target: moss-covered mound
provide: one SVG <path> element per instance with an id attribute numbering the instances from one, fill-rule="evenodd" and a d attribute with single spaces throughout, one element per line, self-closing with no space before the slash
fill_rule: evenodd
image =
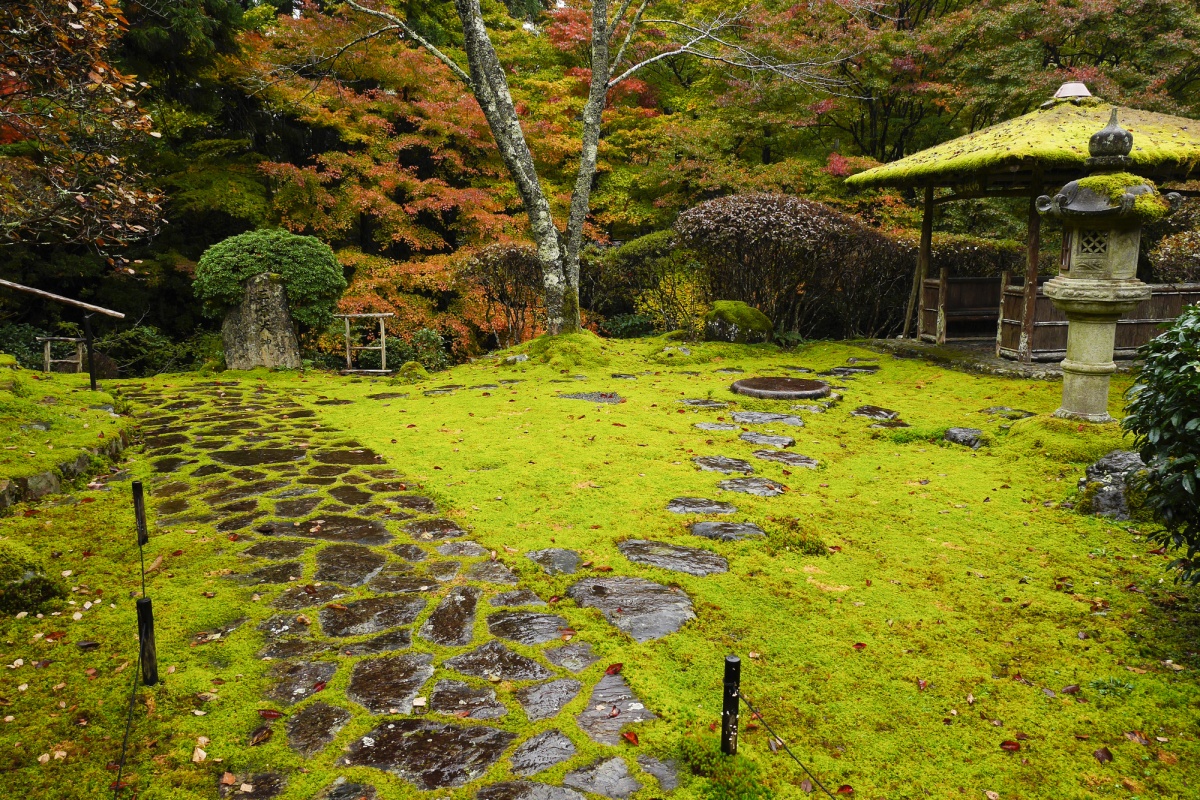
<path id="1" fill-rule="evenodd" d="M 0 541 L 0 612 L 11 613 L 23 611 L 36 612 L 41 610 L 52 601 L 65 598 L 67 594 L 67 587 L 61 579 L 48 572 L 45 566 L 29 548 L 9 541 Z"/>
<path id="2" fill-rule="evenodd" d="M 741 301 L 717 301 L 705 318 L 705 336 L 707 340 L 735 343 L 751 344 L 769 341 L 773 332 L 773 324 L 765 314 Z"/>
<path id="3" fill-rule="evenodd" d="M 551 366 L 560 370 L 583 369 L 608 365 L 611 360 L 607 354 L 608 346 L 602 338 L 587 330 L 579 332 L 554 336 L 545 335 L 533 340 L 521 349 L 533 361 Z"/>

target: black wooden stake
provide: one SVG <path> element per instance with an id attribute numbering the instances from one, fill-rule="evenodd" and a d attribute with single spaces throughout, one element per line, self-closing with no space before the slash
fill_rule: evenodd
<path id="1" fill-rule="evenodd" d="M 132 487 L 133 497 L 137 528 L 138 532 L 138 545 L 141 547 L 148 543 L 148 531 L 146 521 L 143 489 L 143 485 L 141 481 L 132 481 Z"/>
<path id="2" fill-rule="evenodd" d="M 92 391 L 97 391 L 96 367 L 93 350 L 93 337 L 90 320 L 91 314 L 85 314 L 83 318 L 84 322 L 86 348 L 88 360 L 88 366 L 90 378 L 90 387 Z"/>
<path id="3" fill-rule="evenodd" d="M 725 658 L 722 722 L 721 751 L 727 755 L 735 755 L 737 751 L 740 687 L 740 657 L 730 655 Z"/>
<path id="4" fill-rule="evenodd" d="M 152 605 L 151 599 L 143 597 L 136 600 L 139 636 L 140 658 L 143 685 L 152 686 L 158 684 L 158 674 Z"/>

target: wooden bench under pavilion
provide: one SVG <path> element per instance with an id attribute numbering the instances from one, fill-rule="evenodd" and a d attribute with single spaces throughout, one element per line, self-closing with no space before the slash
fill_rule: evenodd
<path id="1" fill-rule="evenodd" d="M 1082 83 L 1062 85 L 1053 99 L 1032 112 L 849 177 L 845 183 L 854 188 L 905 188 L 923 191 L 923 217 L 917 263 L 902 334 L 908 339 L 915 306 L 918 338 L 939 344 L 960 339 L 995 338 L 997 355 L 1022 361 L 1062 359 L 1065 348 L 1067 320 L 1041 292 L 1039 284 L 1040 218 L 1034 200 L 1086 174 L 1087 144 L 1092 134 L 1105 126 L 1115 105 L 1093 97 Z M 950 276 L 944 266 L 937 277 L 930 277 L 934 212 L 943 203 L 991 197 L 1028 199 L 1028 231 L 1024 274 L 982 278 Z M 1117 106 L 1120 124 L 1135 135 L 1131 171 L 1154 180 L 1162 188 L 1188 195 L 1200 194 L 1179 184 L 1200 178 L 1200 121 Z M 1185 305 L 1200 301 L 1200 284 L 1154 286 L 1155 295 L 1118 325 L 1118 356 L 1127 356 L 1158 333 L 1158 325 L 1175 317 Z"/>

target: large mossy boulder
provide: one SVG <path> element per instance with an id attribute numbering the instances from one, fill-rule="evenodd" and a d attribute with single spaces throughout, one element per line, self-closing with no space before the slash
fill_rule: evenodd
<path id="1" fill-rule="evenodd" d="M 33 613 L 41 610 L 52 601 L 65 598 L 69 591 L 63 580 L 47 570 L 33 551 L 26 547 L 10 541 L 0 541 L 0 612 L 13 613 L 24 611 Z"/>
<path id="2" fill-rule="evenodd" d="M 766 342 L 771 339 L 774 326 L 768 317 L 758 310 L 740 301 L 718 301 L 713 304 L 712 310 L 705 316 L 705 340 L 750 344 Z"/>

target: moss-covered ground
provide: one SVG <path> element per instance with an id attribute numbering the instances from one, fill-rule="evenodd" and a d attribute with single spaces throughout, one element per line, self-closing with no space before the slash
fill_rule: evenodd
<path id="1" fill-rule="evenodd" d="M 581 336 L 526 345 L 529 361 L 479 360 L 413 386 L 311 373 L 225 373 L 248 391 L 259 385 L 318 413 L 304 422 L 347 435 L 380 454 L 543 597 L 562 596 L 577 576 L 547 576 L 521 553 L 538 548 L 574 547 L 595 567 L 679 586 L 693 598 L 697 617 L 672 636 L 639 644 L 567 598 L 553 606 L 601 658 L 580 675 L 590 687 L 608 664 L 620 662 L 631 687 L 661 720 L 636 727 L 640 743 L 612 749 L 572 733 L 580 752 L 537 779 L 559 784 L 564 773 L 610 753 L 625 757 L 634 773 L 639 752 L 672 757 L 684 736 L 707 736 L 719 716 L 723 657 L 743 656 L 743 691 L 826 786 L 852 785 L 856 797 L 1190 798 L 1198 795 L 1197 593 L 1174 586 L 1137 525 L 1084 517 L 1067 508 L 1085 463 L 1124 444 L 1117 426 L 1080 426 L 1051 419 L 1061 384 L 962 374 L 844 344 L 817 344 L 795 351 L 650 339 L 606 342 Z M 281 771 L 290 776 L 283 798 L 313 798 L 338 775 L 374 783 L 384 798 L 470 798 L 481 785 L 509 778 L 505 759 L 466 787 L 422 793 L 398 778 L 333 763 L 379 720 L 350 702 L 354 717 L 325 751 L 306 759 L 291 752 L 283 735 L 249 748 L 268 681 L 255 624 L 274 613 L 265 603 L 276 589 L 238 585 L 223 576 L 246 567 L 227 535 L 198 522 L 155 529 L 145 555 L 157 618 L 161 686 L 138 692 L 126 781 L 139 798 L 213 798 L 221 774 Z M 0 620 L 0 769 L 6 797 L 101 798 L 114 778 L 136 656 L 134 598 L 139 588 L 128 483 L 104 491 L 77 491 L 0 520 L 0 535 L 28 544 L 65 572 L 77 591 L 57 615 Z M 696 430 L 736 409 L 788 411 L 791 404 L 736 397 L 722 368 L 779 376 L 790 365 L 826 370 L 852 358 L 879 358 L 880 371 L 842 380 L 844 400 L 823 414 L 800 412 L 807 426 L 773 430 L 797 438 L 793 450 L 820 460 L 814 472 L 755 459 L 737 433 Z M 664 510 L 679 495 L 725 499 L 769 537 L 726 544 L 691 536 L 687 518 Z M 630 537 L 712 549 L 729 559 L 729 573 L 698 577 L 630 563 L 615 546 Z M 773 752 L 762 724 L 744 715 L 741 749 L 778 797 L 801 797 L 804 774 L 783 752 Z M 771 499 L 716 491 L 719 475 L 694 469 L 698 454 L 753 460 L 757 474 L 787 485 L 789 492 Z M 175 375 L 126 385 L 143 394 L 202 399 L 196 384 L 213 379 Z M 911 428 L 878 429 L 849 411 L 865 403 L 897 410 Z M 983 428 L 986 445 L 975 451 L 939 440 L 946 427 Z M 193 646 L 193 635 L 243 615 L 251 620 L 222 642 Z M 155 490 L 167 481 L 134 449 L 130 469 Z M 625 403 L 599 404 L 559 398 L 558 392 L 619 392 Z M 1038 416 L 1014 422 L 980 412 L 995 405 L 1027 409 Z M 523 735 L 534 728 L 517 709 L 492 725 Z M 712 790 L 703 779 L 686 777 L 675 798 L 704 797 Z M 707 397 L 736 404 L 726 410 L 697 410 L 677 401 Z M 498 384 L 503 378 L 518 384 L 424 395 L 436 386 Z M 1117 378 L 1111 396 L 1114 417 L 1127 378 Z M 652 778 L 635 800 L 663 796 Z M 563 713 L 577 715 L 588 700 L 584 690 Z M 204 408 L 181 411 L 180 431 Z M 328 687 L 344 691 L 344 671 Z M 369 399 L 389 391 L 409 398 Z M 191 761 L 199 743 L 207 760 Z"/>

